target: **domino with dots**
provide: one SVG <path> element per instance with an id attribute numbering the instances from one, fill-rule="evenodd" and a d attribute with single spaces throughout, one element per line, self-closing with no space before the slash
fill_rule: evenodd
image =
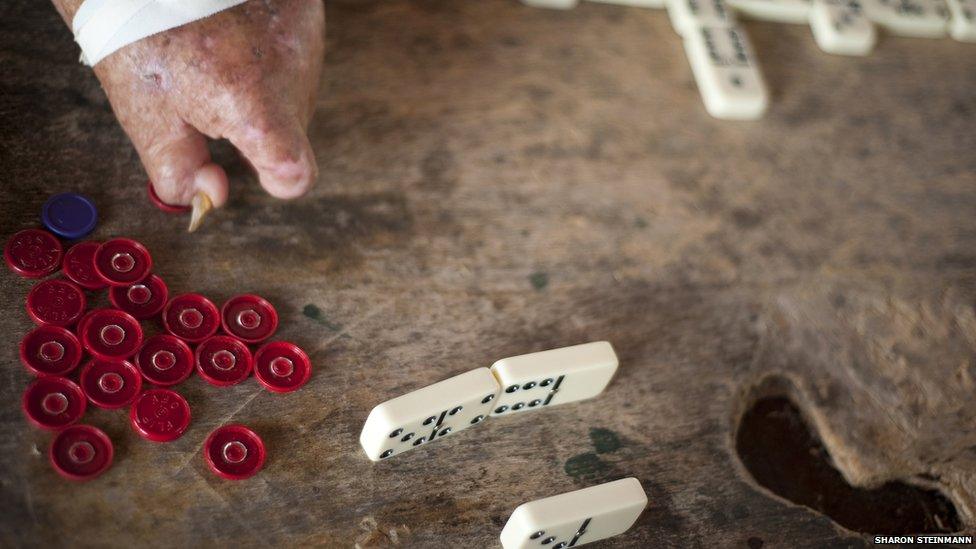
<path id="1" fill-rule="evenodd" d="M 768 107 L 768 92 L 748 38 L 740 27 L 708 27 L 702 26 L 687 34 L 683 40 L 686 53 L 707 112 L 715 118 L 733 120 L 752 120 L 760 118 Z"/>
<path id="2" fill-rule="evenodd" d="M 576 547 L 622 534 L 634 524 L 647 505 L 647 497 L 639 481 L 631 477 L 522 504 L 515 509 L 499 535 L 503 549 L 563 549 L 567 547 Z"/>
<path id="3" fill-rule="evenodd" d="M 878 37 L 874 25 L 865 15 L 858 0 L 813 0 L 810 15 L 810 26 L 816 42 L 823 51 L 834 54 L 862 56 L 868 54 L 873 48 Z"/>
<path id="4" fill-rule="evenodd" d="M 865 13 L 869 19 L 888 32 L 900 36 L 926 38 L 941 38 L 947 34 L 949 22 L 949 11 L 945 4 L 944 0 L 861 0 Z"/>
<path id="5" fill-rule="evenodd" d="M 950 20 L 948 28 L 949 33 L 954 40 L 968 42 L 976 42 L 976 0 L 945 0 L 950 13 Z"/>
<path id="6" fill-rule="evenodd" d="M 736 24 L 734 13 L 728 6 L 725 0 L 667 0 L 667 10 L 673 27 L 678 34 L 684 37 L 689 33 L 695 32 L 696 28 L 701 26 L 716 27 L 723 27 L 732 26 Z"/>
<path id="7" fill-rule="evenodd" d="M 487 419 L 499 390 L 498 383 L 488 368 L 481 367 L 387 401 L 373 408 L 366 421 L 360 436 L 360 443 L 369 458 L 374 461 L 388 458 L 464 430 Z"/>
<path id="8" fill-rule="evenodd" d="M 492 416 L 507 415 L 588 399 L 599 395 L 609 383 L 618 367 L 618 359 L 610 343 L 601 341 L 505 358 L 497 361 L 490 367 L 502 390 L 493 405 Z"/>
<path id="9" fill-rule="evenodd" d="M 808 23 L 811 6 L 811 0 L 727 0 L 735 11 L 748 18 L 764 21 L 783 23 L 804 24 Z"/>

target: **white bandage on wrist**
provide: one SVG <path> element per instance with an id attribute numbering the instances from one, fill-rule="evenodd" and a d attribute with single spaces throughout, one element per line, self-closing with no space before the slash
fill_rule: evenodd
<path id="1" fill-rule="evenodd" d="M 116 50 L 141 39 L 209 16 L 242 3 L 247 0 L 85 0 L 76 13 L 72 22 L 75 39 L 82 49 L 81 62 L 93 66 Z"/>

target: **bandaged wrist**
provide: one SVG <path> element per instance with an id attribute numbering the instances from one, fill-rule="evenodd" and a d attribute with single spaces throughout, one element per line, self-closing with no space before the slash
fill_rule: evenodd
<path id="1" fill-rule="evenodd" d="M 81 62 L 91 67 L 120 48 L 144 38 L 209 16 L 242 3 L 247 0 L 85 0 L 74 16 L 72 27 L 76 42 L 82 47 Z"/>

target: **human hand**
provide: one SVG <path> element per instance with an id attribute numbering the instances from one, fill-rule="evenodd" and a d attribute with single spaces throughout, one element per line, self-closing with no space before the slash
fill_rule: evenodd
<path id="1" fill-rule="evenodd" d="M 205 138 L 227 138 L 255 168 L 262 186 L 274 197 L 293 198 L 304 194 L 317 177 L 317 166 L 305 130 L 313 112 L 324 49 L 324 9 L 321 0 L 253 0 L 208 17 L 129 44 L 102 60 L 94 68 L 117 117 L 136 148 L 160 199 L 172 205 L 187 205 L 201 192 L 218 208 L 224 204 L 229 193 L 226 171 L 212 161 Z M 64 18 L 70 22 L 81 0 L 53 0 Z"/>

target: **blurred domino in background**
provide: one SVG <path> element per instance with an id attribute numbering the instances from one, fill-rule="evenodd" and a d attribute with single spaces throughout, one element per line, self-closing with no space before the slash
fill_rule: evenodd
<path id="1" fill-rule="evenodd" d="M 941 38 L 947 34 L 949 12 L 943 0 L 861 0 L 867 17 L 876 24 L 892 34 L 908 37 L 933 38 Z"/>
<path id="2" fill-rule="evenodd" d="M 972 42 L 976 42 L 976 0 L 946 0 L 947 5 L 950 13 L 949 33 L 956 41 Z"/>
<path id="3" fill-rule="evenodd" d="M 715 27 L 729 27 L 735 25 L 735 16 L 724 0 L 667 0 L 667 10 L 673 27 L 680 36 L 685 36 L 700 26 Z"/>
<path id="4" fill-rule="evenodd" d="M 800 24 L 807 24 L 812 3 L 808 0 L 729 0 L 729 4 L 739 13 L 750 19 L 774 22 Z"/>
<path id="5" fill-rule="evenodd" d="M 768 93 L 747 36 L 737 27 L 699 27 L 696 32 L 689 33 L 684 39 L 684 47 L 707 112 L 718 119 L 751 120 L 761 118 L 768 105 Z"/>
<path id="6" fill-rule="evenodd" d="M 816 42 L 823 51 L 836 54 L 861 56 L 866 55 L 873 49 L 877 39 L 877 35 L 874 25 L 865 15 L 857 0 L 813 0 L 810 15 L 810 25 Z"/>

